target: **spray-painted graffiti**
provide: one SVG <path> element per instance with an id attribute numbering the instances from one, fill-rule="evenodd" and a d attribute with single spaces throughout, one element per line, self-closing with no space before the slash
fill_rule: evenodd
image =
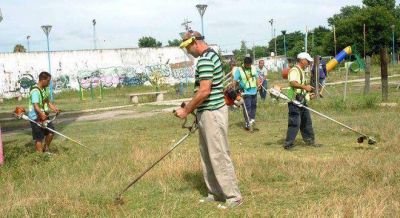
<path id="1" fill-rule="evenodd" d="M 97 87 L 100 85 L 105 88 L 110 88 L 120 86 L 133 86 L 147 84 L 155 85 L 157 86 L 163 83 L 173 84 L 188 80 L 193 80 L 194 76 L 194 71 L 193 62 L 183 62 L 176 64 L 160 64 L 145 66 L 123 66 L 100 68 L 93 70 L 83 70 L 79 71 L 74 75 L 67 75 L 63 73 L 63 68 L 60 63 L 53 79 L 54 84 L 54 88 L 56 92 L 67 89 L 79 89 L 79 87 L 86 89 Z M 4 71 L 3 88 L 2 92 L 5 97 L 13 97 L 23 95 L 27 95 L 30 87 L 36 83 L 39 72 L 31 73 L 32 69 L 31 71 L 17 74 Z M 83 68 L 87 68 L 86 64 Z"/>
<path id="2" fill-rule="evenodd" d="M 94 71 L 82 71 L 78 72 L 78 80 L 80 85 L 82 89 L 87 89 L 91 87 L 96 87 L 101 85 L 105 87 L 129 86 L 142 85 L 148 82 L 151 84 L 157 83 L 158 86 L 160 82 L 175 83 L 179 82 L 183 79 L 190 79 L 194 78 L 194 70 L 193 66 L 178 68 L 177 67 L 173 68 L 167 64 L 157 64 L 159 65 L 154 65 L 142 67 L 114 67 L 98 69 Z"/>

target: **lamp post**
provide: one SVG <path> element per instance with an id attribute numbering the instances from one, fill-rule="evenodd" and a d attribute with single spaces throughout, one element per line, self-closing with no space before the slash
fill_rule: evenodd
<path id="1" fill-rule="evenodd" d="M 281 31 L 283 35 L 284 52 L 285 57 L 286 55 L 286 39 L 285 41 L 286 30 L 283 30 Z"/>
<path id="2" fill-rule="evenodd" d="M 274 19 L 272 19 L 268 21 L 271 25 L 271 31 L 272 39 L 273 39 L 275 40 L 274 43 L 274 47 L 275 57 L 277 54 L 277 49 L 276 44 L 275 31 L 273 24 L 274 24 Z"/>
<path id="3" fill-rule="evenodd" d="M 394 65 L 396 61 L 395 54 L 395 44 L 394 35 L 395 25 L 391 25 L 392 31 L 392 64 Z"/>
<path id="4" fill-rule="evenodd" d="M 94 19 L 92 20 L 93 26 L 93 37 L 94 49 L 97 49 L 96 40 L 96 31 L 95 27 L 96 23 L 96 19 Z"/>
<path id="5" fill-rule="evenodd" d="M 43 25 L 41 27 L 44 32 L 46 36 L 47 41 L 47 45 L 48 61 L 48 66 L 49 72 L 51 75 L 51 66 L 50 55 L 49 38 L 49 34 L 52 28 L 52 26 L 50 25 Z M 53 83 L 51 79 L 50 86 L 50 97 L 51 101 L 54 101 L 53 90 Z"/>
<path id="6" fill-rule="evenodd" d="M 203 16 L 206 10 L 207 6 L 206 4 L 197 4 L 196 7 L 198 10 L 201 17 L 201 22 L 202 34 L 204 37 L 204 33 L 203 20 Z"/>
<path id="7" fill-rule="evenodd" d="M 27 41 L 27 52 L 30 52 L 30 44 L 29 43 L 30 35 L 29 35 L 26 37 Z"/>
<path id="8" fill-rule="evenodd" d="M 308 52 L 308 30 L 306 25 L 305 34 L 305 52 Z"/>

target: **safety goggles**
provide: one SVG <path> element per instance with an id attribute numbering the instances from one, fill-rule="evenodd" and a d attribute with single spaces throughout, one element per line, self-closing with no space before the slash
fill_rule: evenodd
<path id="1" fill-rule="evenodd" d="M 180 43 L 180 48 L 184 49 L 185 48 L 195 41 L 196 38 L 195 37 L 191 37 L 187 39 L 182 41 L 181 45 Z"/>
<path id="2" fill-rule="evenodd" d="M 189 38 L 185 40 L 184 39 L 180 45 L 180 49 L 181 47 L 182 49 L 187 47 L 188 46 L 196 40 L 204 40 L 204 36 L 197 37 L 193 36 Z"/>

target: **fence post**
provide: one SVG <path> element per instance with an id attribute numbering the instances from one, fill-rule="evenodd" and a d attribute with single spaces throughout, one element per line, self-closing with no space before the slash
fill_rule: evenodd
<path id="1" fill-rule="evenodd" d="M 343 101 L 347 100 L 346 99 L 347 94 L 347 90 L 348 76 L 351 65 L 350 63 L 347 67 L 345 64 L 346 68 L 345 66 L 346 70 L 345 81 L 344 91 L 344 94 Z"/>
<path id="2" fill-rule="evenodd" d="M 371 68 L 371 58 L 370 56 L 366 56 L 366 61 L 365 78 L 364 95 L 367 95 L 369 92 L 370 88 L 370 84 Z"/>
<path id="3" fill-rule="evenodd" d="M 0 127 L 0 166 L 4 164 L 4 160 L 3 149 L 2 139 L 1 126 Z"/>
<path id="4" fill-rule="evenodd" d="M 316 55 L 314 58 L 314 74 L 315 84 L 314 82 L 315 86 L 315 99 L 319 99 L 319 66 L 320 62 L 319 57 L 321 56 Z"/>

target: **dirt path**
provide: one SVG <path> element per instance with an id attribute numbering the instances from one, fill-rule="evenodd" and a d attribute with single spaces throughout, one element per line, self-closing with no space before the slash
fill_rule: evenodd
<path id="1" fill-rule="evenodd" d="M 130 119 L 134 119 L 153 116 L 162 113 L 170 113 L 180 105 L 183 101 L 187 101 L 190 99 L 179 99 L 175 100 L 159 102 L 155 102 L 140 104 L 135 108 L 132 107 L 135 105 L 130 105 L 114 107 L 94 109 L 83 111 L 63 113 L 68 117 L 62 117 L 62 113 L 54 122 L 55 125 L 60 124 L 66 124 L 78 121 L 90 121 L 109 120 Z M 3 129 L 2 134 L 6 135 L 9 134 L 14 134 L 23 130 L 30 129 L 28 122 L 27 121 L 26 125 L 19 127 L 9 129 L 5 128 Z M 156 106 L 160 105 L 167 106 L 172 106 L 167 108 L 161 109 L 154 109 L 150 111 L 141 112 L 136 109 L 145 105 L 152 105 Z M 14 117 L 10 119 L 15 119 Z"/>

